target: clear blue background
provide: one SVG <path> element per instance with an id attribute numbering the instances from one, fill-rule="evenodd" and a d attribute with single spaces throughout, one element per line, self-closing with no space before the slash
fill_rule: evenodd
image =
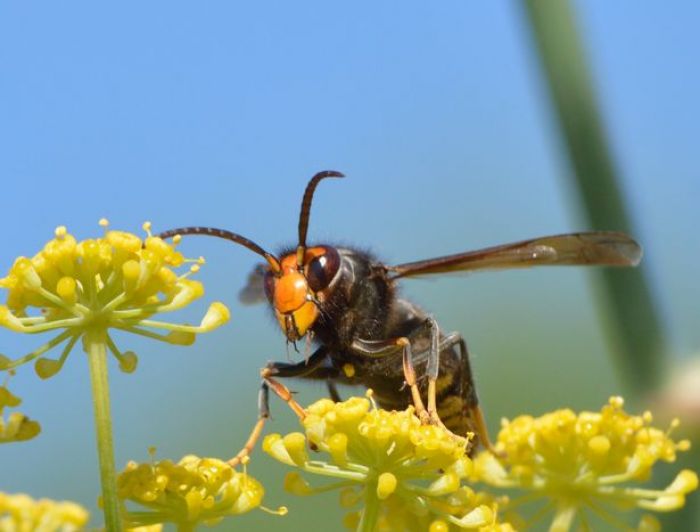
<path id="1" fill-rule="evenodd" d="M 312 215 L 310 239 L 368 246 L 388 262 L 406 261 L 540 235 L 586 228 L 574 193 L 521 6 L 512 2 L 219 2 L 5 3 L 0 4 L 0 175 L 3 207 L 0 211 L 0 269 L 7 269 L 18 254 L 33 255 L 62 223 L 80 238 L 98 234 L 97 219 L 106 215 L 114 227 L 138 232 L 144 219 L 152 220 L 156 230 L 193 223 L 233 229 L 272 249 L 294 241 L 300 199 L 308 177 L 322 168 L 342 170 L 349 178 L 320 185 Z M 698 26 L 700 3 L 579 1 L 575 5 L 620 173 L 669 338 L 669 356 L 678 359 L 699 351 L 700 171 L 700 83 Z M 571 268 L 407 282 L 403 291 L 436 314 L 444 328 L 463 331 L 474 353 L 482 398 L 492 428 L 501 416 L 565 406 L 595 408 L 621 388 L 607 349 L 589 273 Z M 120 375 L 113 364 L 113 400 L 118 468 L 130 459 L 145 460 L 148 445 L 158 446 L 158 456 L 176 459 L 189 452 L 226 457 L 236 452 L 254 418 L 258 370 L 267 359 L 286 359 L 284 340 L 263 308 L 239 306 L 236 295 L 257 257 L 223 242 L 192 239 L 182 247 L 192 256 L 205 255 L 206 300 L 223 299 L 233 310 L 232 324 L 185 349 L 134 338 L 120 338 L 120 347 L 138 351 L 141 365 L 135 375 Z M 93 508 L 98 488 L 87 365 L 77 349 L 59 376 L 41 383 L 29 366 L 11 381 L 11 389 L 26 399 L 22 410 L 43 423 L 43 437 L 24 445 L 3 446 L 0 459 L 1 490 L 77 500 Z M 282 520 L 257 512 L 246 520 L 266 528 L 322 527 L 315 500 L 300 503 L 276 488 L 282 472 L 260 453 L 251 468 L 269 487 L 267 505 L 289 504 L 297 510 Z M 36 347 L 42 340 L 0 331 L 0 352 L 15 358 Z M 273 430 L 289 430 L 295 424 L 282 404 L 273 400 Z M 323 394 L 323 388 L 294 384 L 304 403 Z M 192 320 L 205 309 L 205 303 L 177 317 Z M 332 509 L 325 522 L 335 523 L 339 510 Z"/>

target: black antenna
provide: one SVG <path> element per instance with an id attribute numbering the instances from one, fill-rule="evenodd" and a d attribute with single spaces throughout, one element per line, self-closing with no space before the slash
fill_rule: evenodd
<path id="1" fill-rule="evenodd" d="M 199 235 L 210 236 L 228 240 L 243 246 L 266 259 L 275 274 L 281 270 L 279 261 L 275 256 L 268 252 L 252 241 L 240 235 L 227 230 L 208 227 L 191 226 L 191 227 L 176 228 L 159 233 L 157 236 L 163 239 L 171 238 L 177 235 L 185 236 L 188 235 Z"/>
<path id="2" fill-rule="evenodd" d="M 320 181 L 326 178 L 341 178 L 346 177 L 342 173 L 335 171 L 323 171 L 314 175 L 309 182 L 305 191 L 302 202 L 299 223 L 299 238 L 297 250 L 297 262 L 298 266 L 302 266 L 306 245 L 306 239 L 310 214 L 310 210 L 314 193 L 317 186 Z"/>

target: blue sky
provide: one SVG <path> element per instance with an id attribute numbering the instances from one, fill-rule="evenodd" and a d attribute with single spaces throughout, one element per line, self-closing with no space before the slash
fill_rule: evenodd
<path id="1" fill-rule="evenodd" d="M 105 214 L 122 226 L 134 227 L 146 216 L 161 226 L 186 223 L 216 223 L 273 243 L 291 238 L 297 201 L 306 178 L 320 168 L 338 168 L 353 180 L 338 186 L 346 211 L 323 196 L 317 207 L 340 215 L 311 229 L 376 246 L 396 260 L 582 226 L 573 199 L 564 184 L 567 171 L 521 13 L 514 2 L 402 3 L 401 10 L 390 4 L 273 3 L 260 6 L 222 2 L 97 5 L 89 3 L 48 4 L 39 9 L 27 3 L 9 2 L 0 7 L 0 143 L 0 166 L 8 199 L 3 221 L 32 220 L 17 239 L 38 242 L 60 221 L 78 230 Z M 612 144 L 649 265 L 663 293 L 683 300 L 697 255 L 695 199 L 700 188 L 697 166 L 698 108 L 694 101 L 700 82 L 693 58 L 699 47 L 693 24 L 700 9 L 691 2 L 675 4 L 673 11 L 659 1 L 635 7 L 631 2 L 595 2 L 577 5 Z M 409 225 L 419 247 L 405 255 L 401 219 L 417 216 L 422 223 Z M 681 329 L 692 329 L 688 302 L 667 310 Z M 697 348 L 697 332 L 673 332 L 682 349 Z M 360 219 L 352 214 L 359 209 L 389 215 L 379 230 L 375 218 Z"/>
<path id="2" fill-rule="evenodd" d="M 136 231 L 147 218 L 157 230 L 179 225 L 215 225 L 235 230 L 272 249 L 294 240 L 299 203 L 307 178 L 327 167 L 347 173 L 347 180 L 321 184 L 312 215 L 310 238 L 369 247 L 389 262 L 401 262 L 544 234 L 584 229 L 551 113 L 522 12 L 516 2 L 284 2 L 209 2 L 34 3 L 5 1 L 0 7 L 0 169 L 4 206 L 0 213 L 0 268 L 9 268 L 15 256 L 34 253 L 61 223 L 82 238 L 98 233 L 97 220 L 106 215 L 115 227 Z M 699 38 L 697 31 L 700 4 L 595 0 L 575 3 L 611 143 L 657 297 L 670 334 L 670 353 L 679 358 L 700 350 L 698 262 L 700 258 L 698 199 L 700 192 Z M 256 258 L 220 242 L 188 242 L 186 251 L 210 259 L 203 273 L 210 299 L 224 299 L 235 315 L 230 329 L 202 342 L 196 355 L 139 343 L 140 350 L 154 353 L 134 377 L 116 376 L 117 414 L 136 443 L 117 445 L 120 463 L 160 439 L 151 422 L 134 414 L 146 397 L 164 407 L 155 415 L 176 434 L 176 422 L 166 411 L 253 400 L 257 370 L 268 358 L 284 358 L 283 342 L 262 309 L 240 307 L 234 298 Z M 564 368 L 586 363 L 583 353 L 595 353 L 593 367 L 611 371 L 586 272 L 546 270 L 407 284 L 405 293 L 418 299 L 449 327 L 465 332 L 482 355 L 483 374 L 498 366 L 488 354 L 507 347 L 502 332 L 529 353 L 573 351 Z M 26 405 L 65 446 L 74 444 L 70 435 L 91 430 L 84 361 L 74 354 L 72 364 L 54 380 L 40 384 L 29 370 L 17 377 L 17 392 L 27 396 Z M 31 349 L 33 340 L 2 332 L 0 352 L 16 357 Z M 11 489 L 64 493 L 40 474 L 6 487 Z M 204 385 L 211 369 L 232 377 L 221 386 L 237 390 L 208 397 Z M 160 444 L 174 454 L 202 444 L 190 434 L 182 445 Z M 615 391 L 613 376 L 592 395 L 596 400 Z M 554 354 L 528 366 L 533 374 L 561 356 Z M 568 385 L 564 379 L 550 400 L 564 400 Z M 71 429 L 62 432 L 55 415 Z"/>

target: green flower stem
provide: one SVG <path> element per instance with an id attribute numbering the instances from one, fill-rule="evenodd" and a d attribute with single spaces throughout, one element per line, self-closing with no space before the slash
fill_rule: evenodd
<path id="1" fill-rule="evenodd" d="M 1 370 L 8 370 L 17 367 L 37 358 L 59 344 L 66 340 L 71 335 L 71 331 L 65 331 L 59 335 L 32 352 L 16 360 L 8 362 L 2 366 Z"/>
<path id="2" fill-rule="evenodd" d="M 573 170 L 571 174 L 580 197 L 584 213 L 593 229 L 622 231 L 636 235 L 619 181 L 617 169 L 609 143 L 586 59 L 583 42 L 579 35 L 572 1 L 527 0 L 523 4 L 541 62 L 565 148 Z M 644 267 L 620 270 L 611 268 L 601 270 L 602 292 L 607 300 L 605 314 L 610 323 L 605 323 L 623 383 L 627 388 L 627 394 L 639 399 L 659 384 L 662 373 L 665 344 L 664 332 L 653 295 L 649 287 Z"/>
<path id="3" fill-rule="evenodd" d="M 110 408 L 106 347 L 106 331 L 99 329 L 85 333 L 85 349 L 88 356 L 91 380 L 94 408 L 99 464 L 101 478 L 102 496 L 106 530 L 113 532 L 121 532 L 122 526 L 116 489 L 116 475 L 115 471 L 112 426 Z"/>
<path id="4" fill-rule="evenodd" d="M 555 532 L 562 532 L 569 531 L 577 512 L 577 507 L 574 503 L 570 505 L 564 504 L 559 506 L 553 522 L 550 527 L 550 531 Z"/>
<path id="5" fill-rule="evenodd" d="M 376 524 L 379 514 L 380 502 L 376 492 L 376 482 L 374 483 L 369 483 L 365 490 L 365 502 L 360 521 L 357 528 L 357 532 L 372 532 L 376 529 Z"/>
<path id="6" fill-rule="evenodd" d="M 323 465 L 318 465 L 308 462 L 303 467 L 304 470 L 315 474 L 334 477 L 357 482 L 364 482 L 367 477 L 367 473 L 354 472 L 341 469 L 335 466 Z"/>

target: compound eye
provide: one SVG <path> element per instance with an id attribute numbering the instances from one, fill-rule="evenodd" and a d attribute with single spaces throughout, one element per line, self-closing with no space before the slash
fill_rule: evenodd
<path id="1" fill-rule="evenodd" d="M 275 285 L 275 275 L 271 271 L 267 271 L 264 275 L 263 283 L 264 287 L 264 291 L 268 301 L 272 302 L 273 300 Z"/>
<path id="2" fill-rule="evenodd" d="M 310 289 L 314 292 L 318 292 L 326 288 L 333 279 L 337 272 L 340 264 L 340 258 L 338 252 L 333 248 L 327 247 L 324 254 L 313 258 L 308 264 L 306 270 L 306 276 Z"/>

